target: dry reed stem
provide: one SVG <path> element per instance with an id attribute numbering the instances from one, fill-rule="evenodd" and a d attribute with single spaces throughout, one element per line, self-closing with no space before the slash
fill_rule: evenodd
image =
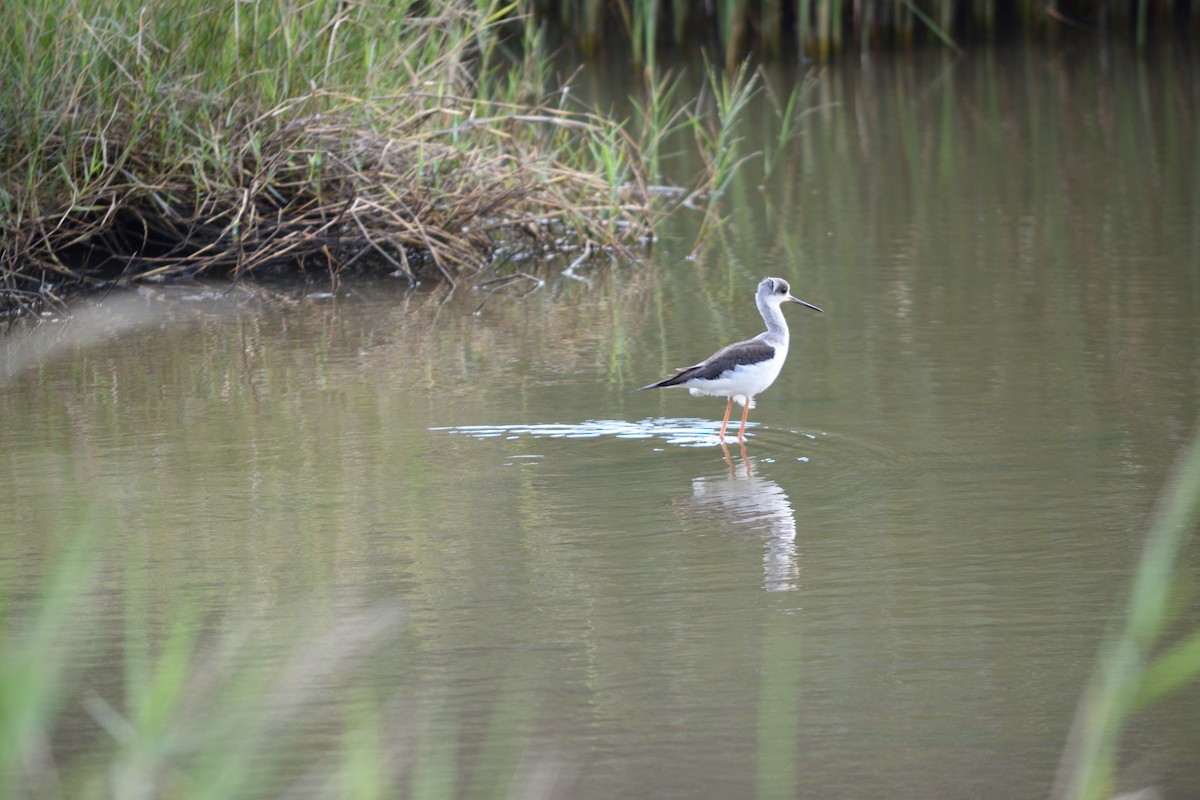
<path id="1" fill-rule="evenodd" d="M 305 275 L 317 265 L 334 275 L 353 266 L 385 267 L 412 281 L 436 276 L 452 284 L 486 270 L 499 243 L 522 242 L 531 226 L 556 227 L 560 236 L 537 237 L 541 249 L 571 240 L 600 241 L 606 248 L 626 247 L 647 229 L 652 215 L 644 191 L 633 190 L 617 205 L 592 202 L 612 188 L 594 176 L 559 163 L 528 140 L 530 128 L 552 127 L 587 133 L 600 124 L 592 116 L 545 108 L 471 118 L 444 96 L 437 107 L 410 114 L 384 132 L 363 129 L 335 113 L 303 117 L 262 133 L 283 111 L 304 101 L 299 98 L 247 121 L 231 138 L 259 142 L 256 155 L 245 143 L 232 150 L 232 163 L 163 165 L 138 151 L 116 123 L 108 125 L 102 153 L 128 153 L 86 197 L 76 190 L 7 225 L 0 253 L 0 292 L 13 310 L 24 310 L 29 292 L 46 291 L 66 280 L 80 283 L 142 280 L 204 273 Z M 463 147 L 445 143 L 469 135 L 490 147 Z M 464 120 L 443 129 L 429 126 L 437 117 Z M 52 139 L 47 146 L 65 149 L 66 143 Z M 522 137 L 509 132 L 514 126 L 524 128 Z"/>

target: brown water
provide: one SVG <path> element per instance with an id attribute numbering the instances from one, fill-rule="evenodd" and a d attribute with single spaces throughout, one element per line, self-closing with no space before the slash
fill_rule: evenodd
<path id="1" fill-rule="evenodd" d="M 765 186 L 753 167 L 731 191 L 732 221 L 695 262 L 684 216 L 642 265 L 583 271 L 592 285 L 561 278 L 530 294 L 474 292 L 351 285 L 336 296 L 269 302 L 191 287 L 149 289 L 77 308 L 75 320 L 0 341 L 0 554 L 6 575 L 29 593 L 72 529 L 95 528 L 103 581 L 86 619 L 98 651 L 84 671 L 91 689 L 119 706 L 124 615 L 135 596 L 154 621 L 191 602 L 211 632 L 251 618 L 268 645 L 256 657 L 285 664 L 284 642 L 299 630 L 335 630 L 363 609 L 398 608 L 399 621 L 354 670 L 337 670 L 304 697 L 308 752 L 321 752 L 347 705 L 381 706 L 400 746 L 398 787 L 414 796 L 629 797 L 1015 798 L 1046 795 L 1098 641 L 1123 597 L 1156 492 L 1200 411 L 1200 164 L 1196 62 L 1160 53 L 1140 63 L 1118 49 L 851 63 L 819 74 L 801 140 Z M 781 275 L 824 315 L 791 306 L 792 350 L 780 380 L 758 400 L 745 452 L 715 446 L 723 400 L 632 390 L 760 328 L 753 287 L 763 275 Z M 1124 744 L 1122 786 L 1158 785 L 1168 798 L 1200 795 L 1195 692 L 1138 718 Z M 72 700 L 64 751 L 102 734 Z"/>

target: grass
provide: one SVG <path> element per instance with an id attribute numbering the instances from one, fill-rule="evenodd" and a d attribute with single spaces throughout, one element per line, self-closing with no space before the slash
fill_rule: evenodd
<path id="1" fill-rule="evenodd" d="M 125 622 L 125 639 L 120 648 L 124 682 L 110 689 L 85 683 L 80 665 L 94 661 L 107 645 L 92 640 L 80 618 L 96 619 L 97 609 L 114 602 L 113 595 L 101 591 L 102 579 L 90 537 L 106 523 L 96 518 L 85 524 L 57 559 L 37 601 L 18 608 L 10 580 L 0 602 L 4 639 L 0 667 L 0 795 L 10 798 L 227 798 L 278 795 L 315 788 L 319 797 L 385 797 L 401 761 L 395 719 L 382 719 L 389 709 L 364 698 L 346 704 L 341 734 L 329 735 L 330 722 L 313 708 L 330 687 L 347 680 L 372 649 L 391 638 L 400 616 L 394 607 L 379 607 L 345 617 L 326 630 L 315 624 L 285 646 L 284 659 L 265 659 L 262 650 L 282 643 L 259 639 L 264 630 L 250 622 L 202 637 L 205 627 L 181 600 L 166 614 L 165 631 L 151 623 L 147 588 L 131 575 L 124 579 L 125 608 L 116 613 Z M 289 761 L 288 748 L 308 746 L 313 740 L 329 740 L 325 757 L 300 767 Z M 57 751 L 64 741 L 79 741 L 81 727 L 94 727 L 100 733 L 71 758 Z M 81 726 L 77 714 L 81 705 L 93 724 Z"/>
<path id="2" fill-rule="evenodd" d="M 64 292 L 123 280 L 218 274 L 347 274 L 354 269 L 385 269 L 413 282 L 429 278 L 455 282 L 491 268 L 500 256 L 521 249 L 542 253 L 585 242 L 604 253 L 643 243 L 654 219 L 633 141 L 620 123 L 566 102 L 561 86 L 549 86 L 539 32 L 510 5 L 494 0 L 442 4 L 312 1 L 304 4 L 217 2 L 17 0 L 0 37 L 0 267 L 0 298 L 11 312 L 62 299 Z M 596 151 L 615 169 L 595 170 Z M 501 35 L 512 25 L 525 26 L 517 37 Z"/>
<path id="3" fill-rule="evenodd" d="M 11 25 L 0 31 L 0 120 L 0 205 L 0 315 L 15 316 L 62 303 L 69 293 L 137 281 L 210 275 L 327 277 L 334 282 L 358 272 L 387 272 L 409 281 L 490 281 L 510 275 L 515 262 L 569 253 L 625 258 L 652 239 L 657 220 L 679 198 L 706 197 L 704 231 L 719 223 L 716 207 L 731 176 L 749 156 L 737 156 L 733 131 L 758 80 L 747 67 L 725 76 L 710 68 L 711 91 L 690 107 L 676 99 L 677 80 L 650 67 L 631 119 L 597 112 L 576 102 L 568 84 L 553 79 L 543 30 L 521 4 L 490 0 L 439 4 L 315 1 L 299 5 L 111 0 L 18 0 Z M 688 192 L 661 183 L 667 143 L 688 130 L 708 169 L 689 179 Z M 645 53 L 657 36 L 657 15 L 642 7 L 632 20 Z M 779 147 L 796 132 L 785 125 Z M 793 97 L 782 114 L 796 116 Z"/>
<path id="4" fill-rule="evenodd" d="M 1183 452 L 1158 502 L 1120 621 L 1104 643 L 1077 711 L 1069 742 L 1060 769 L 1054 796 L 1063 800 L 1100 800 L 1114 795 L 1120 730 L 1137 713 L 1167 698 L 1200 675 L 1200 629 L 1171 641 L 1167 633 L 1170 625 L 1178 620 L 1185 584 L 1179 573 L 1186 544 L 1200 527 L 1200 431 L 1196 432 Z"/>
<path id="5" fill-rule="evenodd" d="M 0 35 L 0 315 L 11 317 L 62 303 L 69 293 L 127 282 L 208 274 L 342 278 L 362 271 L 391 273 L 407 281 L 471 281 L 508 276 L 515 261 L 584 251 L 593 257 L 629 256 L 648 241 L 671 198 L 703 199 L 702 241 L 722 220 L 717 208 L 730 175 L 746 162 L 734 135 L 756 77 L 740 63 L 745 52 L 782 53 L 795 48 L 824 57 L 855 41 L 861 48 L 928 37 L 956 48 L 961 36 L 1008 26 L 1050 31 L 1062 26 L 1132 31 L 1141 42 L 1157 22 L 1197 25 L 1199 4 L 1134 0 L 1043 6 L 903 0 L 854 3 L 814 0 L 758 4 L 641 0 L 626 4 L 465 0 L 446 4 L 316 1 L 299 4 L 149 0 L 16 0 Z M 634 58 L 645 65 L 645 96 L 630 120 L 579 106 L 567 85 L 553 78 L 541 18 L 554 18 L 588 49 L 614 37 L 631 37 Z M 725 73 L 710 67 L 710 90 L 688 111 L 670 99 L 673 83 L 657 66 L 656 49 L 702 32 L 714 31 Z M 681 193 L 661 191 L 662 147 L 678 130 L 689 130 L 708 168 Z M 793 97 L 776 104 L 783 119 L 796 119 Z M 785 140 L 763 155 L 769 172 Z"/>
<path id="6" fill-rule="evenodd" d="M 0 584 L 0 797 L 21 798 L 228 800 L 261 797 L 352 798 L 491 796 L 544 797 L 554 788 L 554 764 L 528 753 L 528 739 L 517 724 L 529 710 L 520 690 L 505 691 L 485 730 L 469 732 L 470 746 L 484 750 L 477 769 L 465 769 L 458 760 L 468 734 L 426 724 L 437 701 L 421 693 L 380 698 L 364 676 L 385 660 L 384 651 L 403 634 L 406 618 L 392 601 L 353 610 L 310 609 L 321 621 L 298 610 L 287 634 L 276 621 L 199 617 L 183 592 L 155 590 L 135 568 L 109 565 L 94 544 L 116 520 L 96 515 L 62 537 L 68 543 L 49 559 L 48 576 L 40 589 L 12 578 Z M 114 621 L 125 637 L 115 645 L 105 638 Z"/>
<path id="7" fill-rule="evenodd" d="M 12 121 L 0 130 L 0 315 L 15 316 L 61 303 L 69 293 L 136 281 L 209 275 L 327 277 L 333 281 L 364 271 L 391 273 L 408 281 L 492 281 L 510 275 L 514 262 L 569 253 L 626 257 L 653 239 L 654 226 L 670 205 L 689 194 L 661 184 L 666 143 L 688 130 L 709 169 L 689 179 L 691 195 L 707 197 L 704 231 L 717 224 L 716 203 L 745 156 L 734 157 L 733 129 L 756 87 L 756 75 L 745 67 L 728 77 L 711 70 L 711 91 L 690 107 L 675 99 L 676 80 L 647 68 L 644 97 L 628 120 L 577 103 L 568 85 L 552 79 L 544 32 L 519 4 L 490 0 L 444 4 L 314 1 L 302 5 L 181 2 L 116 0 L 102 5 L 85 0 L 19 0 L 12 25 L 0 31 L 0 118 Z M 637 17 L 641 42 L 654 40 L 654 16 Z"/>
<path id="8" fill-rule="evenodd" d="M 710 177 L 706 187 L 703 219 L 697 239 L 698 246 L 720 223 L 718 216 L 719 204 L 740 167 L 755 154 L 742 154 L 736 128 L 756 90 L 758 76 L 743 65 L 731 74 L 718 74 L 710 69 L 707 97 L 703 92 L 697 102 L 698 107 L 710 99 L 715 109 L 715 124 L 710 127 L 696 126 L 698 150 L 707 155 L 706 172 Z"/>

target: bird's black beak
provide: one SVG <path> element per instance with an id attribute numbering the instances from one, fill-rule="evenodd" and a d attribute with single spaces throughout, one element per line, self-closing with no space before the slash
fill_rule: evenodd
<path id="1" fill-rule="evenodd" d="M 822 309 L 816 306 L 799 299 L 789 294 L 787 299 L 792 302 L 802 305 L 819 312 L 823 311 Z"/>

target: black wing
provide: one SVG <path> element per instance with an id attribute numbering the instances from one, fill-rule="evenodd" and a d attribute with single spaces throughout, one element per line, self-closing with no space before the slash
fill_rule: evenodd
<path id="1" fill-rule="evenodd" d="M 663 388 L 683 384 L 693 379 L 715 380 L 739 366 L 753 364 L 773 358 L 776 349 L 759 338 L 755 338 L 727 346 L 700 363 L 680 371 L 676 374 L 662 381 L 642 387 L 639 389 Z"/>

